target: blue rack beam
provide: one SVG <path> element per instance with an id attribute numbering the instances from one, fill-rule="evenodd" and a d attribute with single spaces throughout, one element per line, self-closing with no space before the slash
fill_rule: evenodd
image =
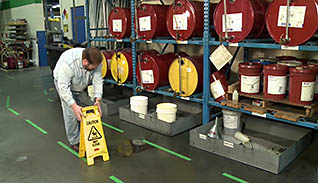
<path id="1" fill-rule="evenodd" d="M 203 94 L 201 93 L 195 94 L 189 97 L 174 96 L 176 95 L 172 92 L 164 91 L 171 87 L 167 86 L 164 86 L 164 87 L 159 88 L 155 90 L 149 91 L 146 92 L 154 93 L 170 97 L 173 97 L 179 99 L 190 101 L 198 103 L 201 103 L 202 105 L 203 99 L 202 101 L 202 96 Z M 144 91 L 146 91 L 145 89 Z"/>
<path id="2" fill-rule="evenodd" d="M 130 39 L 128 38 L 119 39 L 111 38 L 106 38 L 94 37 L 96 38 L 92 38 L 88 39 L 91 41 L 106 42 L 130 42 Z"/>
<path id="3" fill-rule="evenodd" d="M 91 47 L 90 38 L 91 40 L 91 34 L 89 30 L 90 30 L 90 26 L 89 15 L 89 0 L 85 0 L 85 5 L 86 17 L 85 21 L 86 19 L 86 29 L 87 35 L 88 45 L 86 46 Z"/>
<path id="4" fill-rule="evenodd" d="M 214 41 L 209 41 L 209 44 L 215 46 L 221 45 L 222 44 L 226 46 L 236 46 L 250 48 L 254 48 L 269 49 L 288 50 L 308 51 L 318 51 L 318 46 L 314 45 L 309 45 L 291 46 L 285 46 L 275 43 L 264 43 L 248 42 L 230 43 L 226 42 Z"/>
<path id="5" fill-rule="evenodd" d="M 111 79 L 104 79 L 104 83 L 118 85 L 118 86 L 122 86 L 130 88 L 134 88 L 134 85 L 130 83 L 119 84 L 115 81 Z"/>
<path id="6" fill-rule="evenodd" d="M 142 40 L 140 39 L 135 41 L 138 43 L 154 43 L 171 44 L 178 44 L 183 45 L 181 44 L 194 45 L 203 45 L 203 40 L 201 39 L 194 39 L 190 40 L 182 41 L 171 39 L 154 39 L 150 40 L 146 41 L 148 40 Z"/>
<path id="7" fill-rule="evenodd" d="M 210 47 L 209 43 L 210 37 L 210 22 L 209 18 L 210 12 L 210 0 L 204 0 L 204 23 L 203 42 L 204 55 L 203 58 L 203 87 L 202 106 L 203 109 L 202 114 L 202 120 L 203 124 L 207 124 L 210 120 L 210 112 L 209 108 L 208 101 L 210 97 L 210 63 L 209 59 Z"/>
<path id="8" fill-rule="evenodd" d="M 135 96 L 138 93 L 136 92 L 137 86 L 136 68 L 137 59 L 136 50 L 136 41 L 134 41 L 131 43 L 132 47 L 132 54 L 133 72 L 133 85 L 134 87 L 133 90 Z M 131 0 L 131 39 L 134 40 L 136 39 L 135 24 L 135 0 Z"/>

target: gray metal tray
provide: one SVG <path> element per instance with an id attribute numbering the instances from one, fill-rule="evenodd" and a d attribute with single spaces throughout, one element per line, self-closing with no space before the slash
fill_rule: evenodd
<path id="1" fill-rule="evenodd" d="M 200 104 L 190 102 L 163 96 L 151 98 L 148 101 L 148 114 L 144 115 L 140 114 L 130 111 L 130 105 L 125 105 L 120 107 L 119 110 L 120 119 L 142 127 L 146 128 L 165 135 L 169 136 L 173 136 L 197 126 L 201 124 L 202 110 Z M 174 103 L 178 105 L 177 118 L 175 122 L 169 123 L 159 120 L 155 111 L 156 105 L 163 102 L 170 102 Z"/>
<path id="2" fill-rule="evenodd" d="M 264 170 L 277 174 L 281 172 L 286 167 L 312 143 L 312 134 L 311 130 L 280 123 L 274 122 L 264 119 L 251 116 L 245 116 L 241 117 L 245 120 L 245 129 L 243 133 L 249 136 L 253 145 L 249 145 L 244 146 L 237 141 L 232 137 L 223 135 L 222 139 L 212 139 L 206 135 L 213 125 L 214 121 L 194 129 L 190 131 L 190 145 L 200 149 L 220 155 Z M 222 117 L 219 123 L 222 124 Z"/>

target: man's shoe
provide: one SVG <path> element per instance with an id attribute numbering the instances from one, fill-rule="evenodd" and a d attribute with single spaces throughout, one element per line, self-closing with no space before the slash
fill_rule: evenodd
<path id="1" fill-rule="evenodd" d="M 79 152 L 79 144 L 74 144 L 76 145 L 71 145 L 71 147 L 74 151 Z"/>

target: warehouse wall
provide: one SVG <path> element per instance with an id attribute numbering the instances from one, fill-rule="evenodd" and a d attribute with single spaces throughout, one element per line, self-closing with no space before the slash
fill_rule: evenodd
<path id="1" fill-rule="evenodd" d="M 68 15 L 68 19 L 65 19 L 61 21 L 61 26 L 63 30 L 63 25 L 66 24 L 68 25 L 68 32 L 64 32 L 64 36 L 68 37 L 69 39 L 73 39 L 72 32 L 72 18 L 71 7 L 73 7 L 73 1 L 71 0 L 60 0 L 60 12 L 62 16 L 64 9 L 67 11 Z M 76 6 L 84 6 L 85 4 L 85 0 L 76 0 L 75 2 Z"/>

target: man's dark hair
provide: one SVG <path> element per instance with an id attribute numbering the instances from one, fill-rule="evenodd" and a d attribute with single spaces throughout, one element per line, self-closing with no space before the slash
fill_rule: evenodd
<path id="1" fill-rule="evenodd" d="M 103 58 L 100 51 L 96 48 L 86 48 L 83 52 L 82 59 L 87 59 L 88 63 L 97 66 L 95 65 L 99 65 L 102 62 Z"/>

